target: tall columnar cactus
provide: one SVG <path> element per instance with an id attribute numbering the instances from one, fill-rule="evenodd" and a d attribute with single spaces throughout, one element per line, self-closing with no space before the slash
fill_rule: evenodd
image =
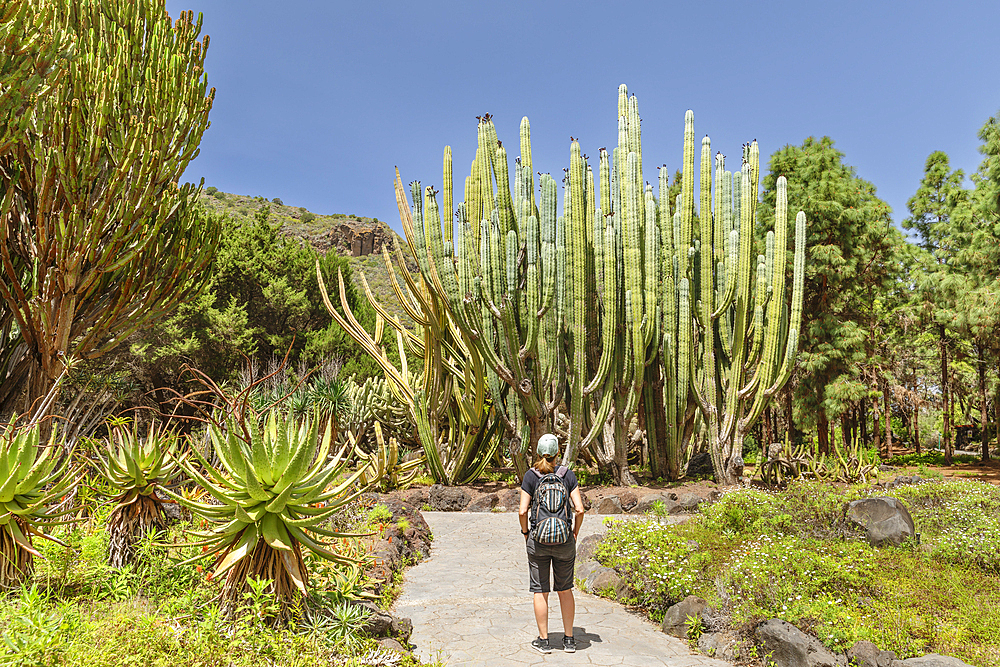
<path id="1" fill-rule="evenodd" d="M 557 216 L 557 183 L 548 173 L 540 176 L 541 198 L 536 200 L 528 120 L 521 120 L 520 155 L 510 176 L 506 152 L 488 115 L 480 118 L 478 150 L 465 186 L 466 202 L 458 206 L 451 245 L 442 244 L 434 190 L 413 188 L 413 217 L 425 216 L 426 226 L 407 233 L 427 282 L 445 299 L 456 322 L 484 360 L 488 387 L 510 435 L 511 451 L 520 469 L 526 466 L 525 454 L 544 432 L 553 430 L 555 413 L 564 398 L 569 407 L 570 423 L 565 461 L 572 462 L 580 448 L 599 442 L 611 415 L 610 441 L 595 448 L 600 462 L 611 467 L 619 481 L 632 482 L 627 470 L 626 427 L 637 408 L 649 344 L 656 329 L 656 263 L 650 272 L 643 263 L 646 242 L 637 103 L 627 98 L 615 162 L 602 150 L 601 174 L 605 213 L 598 215 L 594 175 L 577 141 L 572 141 L 564 191 L 563 216 Z"/>
<path id="2" fill-rule="evenodd" d="M 327 294 L 325 283 L 317 265 L 317 275 L 324 300 L 331 315 L 380 365 L 386 374 L 386 382 L 396 398 L 407 406 L 417 431 L 417 437 L 424 451 L 428 468 L 434 480 L 446 485 L 469 482 L 478 477 L 493 455 L 499 442 L 491 423 L 495 423 L 487 396 L 483 363 L 475 347 L 468 344 L 443 303 L 441 279 L 436 274 L 424 273 L 414 281 L 406 268 L 401 249 L 396 247 L 396 262 L 406 286 L 401 285 L 387 249 L 383 249 L 383 259 L 397 298 L 420 332 L 411 332 L 377 302 L 362 275 L 366 296 L 377 312 L 376 331 L 370 334 L 359 324 L 348 306 L 342 275 L 338 275 L 343 316 L 335 309 Z M 412 217 L 401 192 L 401 221 L 408 237 L 426 239 L 422 207 Z M 400 360 L 398 369 L 390 359 L 382 343 L 386 323 L 394 333 Z M 431 245 L 444 251 L 445 243 L 441 236 L 441 224 L 435 209 L 427 212 L 438 234 L 430 233 Z M 408 353 L 423 358 L 423 371 L 420 375 L 409 372 Z M 410 252 L 422 266 L 427 264 L 426 249 L 419 254 L 411 239 Z M 446 174 L 450 165 L 450 155 L 446 155 Z"/>
<path id="3" fill-rule="evenodd" d="M 712 212 L 711 164 L 704 168 L 699 234 L 695 235 L 693 116 L 685 128 L 684 179 L 677 213 L 671 217 L 665 171 L 661 173 L 659 202 L 643 180 L 640 120 L 637 101 L 623 85 L 619 91 L 619 141 L 611 154 L 602 149 L 600 157 L 600 200 L 598 208 L 593 173 L 574 139 L 564 189 L 563 216 L 556 215 L 556 181 L 544 173 L 540 179 L 541 200 L 536 202 L 528 120 L 521 124 L 521 155 L 510 178 L 507 156 L 489 116 L 480 117 L 477 152 L 465 184 L 466 201 L 457 207 L 450 244 L 442 230 L 434 191 L 413 186 L 413 218 L 425 221 L 406 232 L 426 283 L 441 297 L 468 344 L 478 350 L 485 366 L 486 383 L 511 436 L 512 452 L 522 469 L 527 448 L 554 425 L 554 414 L 563 399 L 569 405 L 570 423 L 565 461 L 572 462 L 580 448 L 592 446 L 598 461 L 621 482 L 633 482 L 627 466 L 628 428 L 637 412 L 644 423 L 655 473 L 677 477 L 684 448 L 695 423 L 696 404 L 704 414 L 722 472 L 736 469 L 743 435 L 759 414 L 764 401 L 786 380 L 794 357 L 799 319 L 782 317 L 784 283 L 773 256 L 761 269 L 755 288 L 749 255 L 756 197 L 751 191 L 750 151 L 745 175 L 737 185 L 720 168 L 715 217 Z M 802 243 L 796 242 L 796 291 L 792 311 L 801 310 Z M 445 150 L 445 202 L 451 199 L 450 150 Z M 774 368 L 780 345 L 785 345 L 785 366 Z M 784 249 L 785 231 L 779 231 L 772 243 Z M 397 178 L 397 201 L 404 194 Z"/>
<path id="4" fill-rule="evenodd" d="M 713 170 L 710 139 L 703 138 L 699 180 L 699 237 L 691 243 L 694 214 L 694 140 L 693 113 L 688 111 L 685 120 L 683 186 L 674 226 L 677 243 L 671 261 L 664 262 L 670 286 L 670 269 L 676 267 L 678 335 L 676 366 L 694 364 L 691 390 L 705 421 L 710 452 L 718 480 L 733 483 L 743 472 L 742 441 L 770 399 L 789 380 L 796 354 L 803 300 L 806 220 L 802 211 L 796 217 L 791 304 L 787 304 L 785 284 L 788 222 L 786 180 L 779 177 L 774 229 L 766 233 L 766 254 L 752 258 L 753 233 L 756 223 L 759 170 L 759 152 L 756 141 L 744 147 L 742 170 L 737 178 L 725 170 L 724 157 L 717 154 Z M 668 406 L 668 420 L 672 410 L 675 425 L 683 400 Z"/>
<path id="5" fill-rule="evenodd" d="M 512 192 L 506 150 L 497 140 L 491 117 L 480 117 L 477 153 L 465 185 L 466 201 L 457 207 L 450 241 L 443 238 L 440 218 L 450 219 L 454 213 L 447 208 L 441 217 L 433 188 L 412 187 L 414 224 L 405 231 L 426 283 L 442 298 L 462 335 L 463 342 L 483 360 L 482 374 L 500 417 L 510 437 L 515 462 L 522 471 L 526 468 L 525 450 L 552 426 L 552 413 L 562 399 L 566 382 L 563 321 L 565 306 L 571 295 L 556 289 L 558 277 L 568 271 L 567 242 L 566 220 L 556 217 L 556 182 L 548 175 L 541 176 L 541 208 L 535 200 L 530 148 L 530 129 L 526 118 L 521 123 L 522 158 L 515 165 Z M 446 149 L 445 203 L 450 199 L 449 166 L 450 150 Z M 397 180 L 397 200 L 403 195 L 402 183 Z"/>

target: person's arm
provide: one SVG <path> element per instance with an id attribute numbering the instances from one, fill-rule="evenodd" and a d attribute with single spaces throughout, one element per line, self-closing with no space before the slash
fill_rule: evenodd
<path id="1" fill-rule="evenodd" d="M 574 539 L 577 538 L 583 522 L 585 510 L 579 486 L 577 486 L 571 493 L 570 497 L 575 510 L 574 529 L 573 528 Z"/>
<path id="2" fill-rule="evenodd" d="M 519 520 L 521 527 L 522 535 L 523 533 L 526 541 L 528 539 L 527 531 L 529 530 L 528 521 L 528 517 L 531 499 L 531 497 L 522 487 L 520 495 L 519 516 Z"/>

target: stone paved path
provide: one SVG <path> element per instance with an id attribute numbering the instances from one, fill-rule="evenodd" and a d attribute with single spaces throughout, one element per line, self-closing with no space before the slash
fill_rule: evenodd
<path id="1" fill-rule="evenodd" d="M 395 606 L 396 615 L 412 618 L 414 629 L 410 642 L 417 646 L 416 653 L 423 659 L 439 659 L 450 666 L 519 667 L 531 665 L 624 665 L 630 667 L 728 667 L 730 663 L 693 653 L 683 641 L 663 634 L 654 623 L 628 612 L 620 605 L 577 590 L 574 632 L 578 647 L 576 654 L 566 654 L 557 648 L 549 655 L 541 655 L 528 646 L 537 633 L 528 586 L 526 557 L 516 513 L 459 513 L 423 512 L 434 534 L 430 558 L 407 571 L 403 591 Z M 550 595 L 550 639 L 555 647 L 561 647 L 562 627 L 557 596 Z M 587 515 L 580 537 L 604 530 L 598 517 Z"/>

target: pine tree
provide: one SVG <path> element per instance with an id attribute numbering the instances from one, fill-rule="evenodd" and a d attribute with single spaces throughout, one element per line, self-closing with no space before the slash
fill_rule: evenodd
<path id="1" fill-rule="evenodd" d="M 810 223 L 808 229 L 805 298 L 799 364 L 795 389 L 800 419 L 817 430 L 820 451 L 829 452 L 831 419 L 846 411 L 849 402 L 865 395 L 868 389 L 857 370 L 872 354 L 869 330 L 875 307 L 893 283 L 899 271 L 896 255 L 903 238 L 891 225 L 889 206 L 875 195 L 875 186 L 857 176 L 853 168 L 843 163 L 843 156 L 829 137 L 809 138 L 800 146 L 786 146 L 772 155 L 764 185 L 763 201 L 766 207 L 774 207 L 776 181 L 781 174 L 788 178 L 788 203 L 790 210 L 804 210 Z"/>

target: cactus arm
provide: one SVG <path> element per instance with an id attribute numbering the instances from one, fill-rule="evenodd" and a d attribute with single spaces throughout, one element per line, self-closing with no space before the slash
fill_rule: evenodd
<path id="1" fill-rule="evenodd" d="M 443 192 L 443 213 L 442 217 L 444 221 L 444 239 L 447 241 L 453 241 L 453 213 L 454 209 L 453 200 L 453 170 L 452 151 L 450 146 L 446 146 L 444 150 L 442 186 Z"/>
<path id="2" fill-rule="evenodd" d="M 800 331 L 804 294 L 804 282 L 806 227 L 807 223 L 805 213 L 801 211 L 796 215 L 795 244 L 793 274 L 793 290 L 787 342 L 782 367 L 778 373 L 773 385 L 767 389 L 768 396 L 773 396 L 790 378 L 795 357 L 797 353 L 798 336 Z"/>

